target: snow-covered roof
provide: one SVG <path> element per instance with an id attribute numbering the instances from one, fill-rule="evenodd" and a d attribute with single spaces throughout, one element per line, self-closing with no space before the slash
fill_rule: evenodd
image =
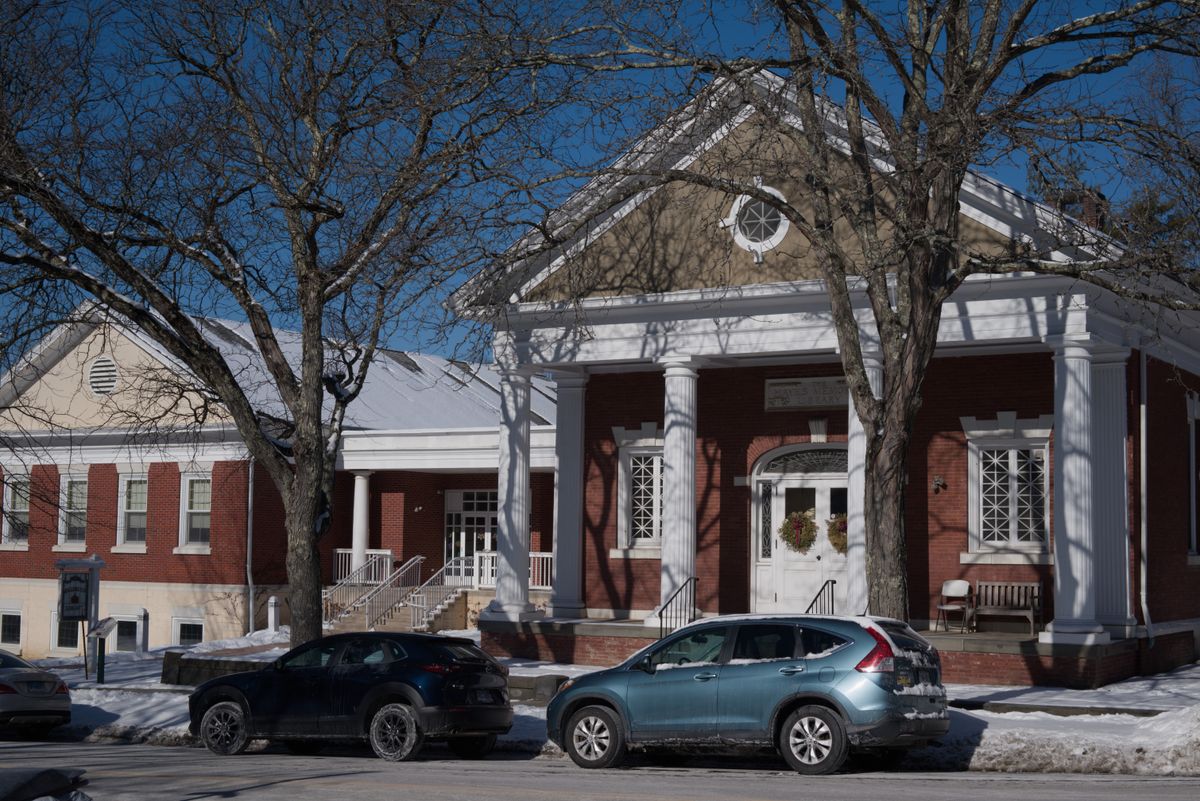
<path id="1" fill-rule="evenodd" d="M 500 425 L 500 377 L 495 364 L 474 364 L 416 352 L 382 349 L 375 356 L 361 394 L 347 408 L 344 427 L 348 430 L 394 430 L 476 428 Z M 256 345 L 250 324 L 214 318 L 196 318 L 207 339 L 220 350 L 255 407 L 283 417 L 283 407 Z M 554 383 L 535 375 L 531 393 L 532 424 L 553 424 L 555 417 Z M 286 359 L 295 366 L 300 363 L 301 349 L 299 333 L 277 329 L 275 334 Z M 331 346 L 326 361 L 336 361 L 337 352 Z"/>

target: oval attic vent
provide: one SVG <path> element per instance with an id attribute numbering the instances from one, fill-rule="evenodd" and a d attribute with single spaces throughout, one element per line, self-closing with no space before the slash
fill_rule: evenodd
<path id="1" fill-rule="evenodd" d="M 88 377 L 89 385 L 93 393 L 104 395 L 110 394 L 115 390 L 118 378 L 117 371 L 117 366 L 113 360 L 106 356 L 101 356 L 93 361 L 90 367 Z"/>

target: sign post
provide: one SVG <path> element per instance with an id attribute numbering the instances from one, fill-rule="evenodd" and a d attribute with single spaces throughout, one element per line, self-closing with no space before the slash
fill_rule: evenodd
<path id="1" fill-rule="evenodd" d="M 64 559 L 55 562 L 60 573 L 59 621 L 87 623 L 87 630 L 94 629 L 98 621 L 99 603 L 99 571 L 107 564 L 94 553 L 89 559 Z M 87 638 L 84 653 L 86 678 L 89 664 L 96 664 L 98 638 Z"/>

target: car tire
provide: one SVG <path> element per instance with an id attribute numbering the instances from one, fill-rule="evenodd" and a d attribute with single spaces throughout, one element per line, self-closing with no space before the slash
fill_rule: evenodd
<path id="1" fill-rule="evenodd" d="M 474 736 L 452 738 L 447 742 L 450 749 L 457 757 L 465 759 L 481 759 L 487 756 L 494 749 L 497 739 L 496 734 L 486 734 Z"/>
<path id="2" fill-rule="evenodd" d="M 249 744 L 246 715 L 240 704 L 232 701 L 223 701 L 215 704 L 207 709 L 202 717 L 199 729 L 201 738 L 204 744 L 211 752 L 222 755 L 235 755 L 243 753 Z"/>
<path id="3" fill-rule="evenodd" d="M 286 740 L 283 744 L 289 753 L 301 756 L 310 756 L 318 753 L 324 748 L 324 743 L 318 740 Z"/>
<path id="4" fill-rule="evenodd" d="M 424 734 L 421 730 L 415 711 L 409 705 L 401 703 L 389 703 L 377 710 L 371 719 L 368 734 L 372 749 L 379 758 L 390 761 L 404 761 L 414 759 L 424 743 Z"/>
<path id="5" fill-rule="evenodd" d="M 797 708 L 788 715 L 778 735 L 778 748 L 788 765 L 797 772 L 808 775 L 823 775 L 833 773 L 841 767 L 847 757 L 848 745 L 844 724 L 837 713 L 825 707 L 811 705 Z"/>
<path id="6" fill-rule="evenodd" d="M 619 717 L 612 709 L 601 706 L 588 706 L 574 713 L 568 723 L 564 740 L 566 751 L 575 764 L 584 768 L 607 768 L 617 766 L 625 757 L 625 744 L 623 728 Z"/>

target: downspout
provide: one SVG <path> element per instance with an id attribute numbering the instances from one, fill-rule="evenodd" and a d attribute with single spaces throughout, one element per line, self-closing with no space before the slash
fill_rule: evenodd
<path id="1" fill-rule="evenodd" d="M 246 633 L 251 635 L 254 631 L 254 611 L 255 589 L 253 574 L 254 486 L 254 460 L 251 456 L 248 465 L 247 518 L 246 531 L 246 578 L 247 582 Z"/>
<path id="2" fill-rule="evenodd" d="M 1147 358 L 1144 346 L 1139 349 L 1140 362 L 1139 367 L 1140 398 L 1139 409 L 1139 500 L 1140 557 L 1139 562 L 1140 576 L 1139 599 L 1148 640 L 1149 648 L 1154 646 L 1153 626 L 1149 611 L 1147 591 L 1148 571 L 1148 531 L 1147 527 L 1148 517 L 1147 497 L 1148 493 L 1147 465 L 1148 461 L 1147 433 L 1148 405 Z"/>

